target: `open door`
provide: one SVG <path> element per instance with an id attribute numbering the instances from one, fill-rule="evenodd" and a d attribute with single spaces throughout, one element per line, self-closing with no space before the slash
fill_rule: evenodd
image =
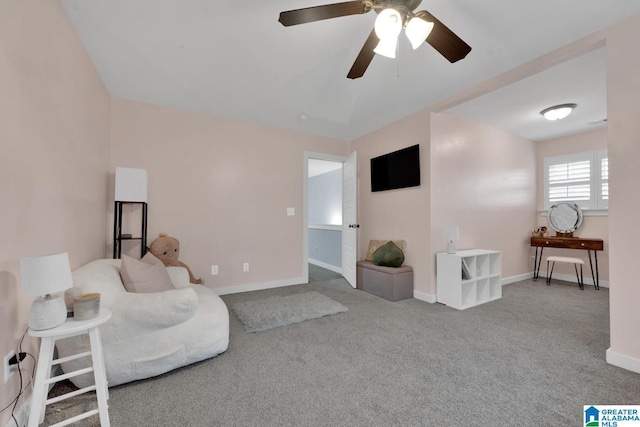
<path id="1" fill-rule="evenodd" d="M 359 227 L 357 223 L 357 171 L 356 152 L 353 152 L 343 163 L 343 211 L 342 234 L 343 243 L 342 246 L 342 266 L 343 276 L 355 289 L 356 285 L 357 239 L 357 231 Z"/>

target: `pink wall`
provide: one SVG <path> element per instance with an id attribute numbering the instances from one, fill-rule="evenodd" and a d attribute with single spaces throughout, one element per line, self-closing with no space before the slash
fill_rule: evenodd
<path id="1" fill-rule="evenodd" d="M 1 156 L 0 163 L 0 296 L 0 357 L 15 348 L 26 327 L 27 314 L 30 301 L 22 297 L 20 288 L 19 258 L 68 251 L 72 269 L 103 255 L 105 243 L 105 233 L 109 144 L 109 96 L 59 2 L 55 1 L 40 2 L 13 0 L 3 0 L 0 4 L 0 129 Z M 0 407 L 4 408 L 17 394 L 19 388 L 18 375 L 14 375 L 7 384 L 0 380 Z M 10 420 L 10 410 L 0 414 L 0 425 L 5 426 Z M 27 339 L 25 348 L 32 352 L 35 340 Z"/>
<path id="2" fill-rule="evenodd" d="M 610 266 L 610 312 L 611 346 L 607 353 L 607 361 L 640 372 L 640 342 L 638 328 L 640 317 L 638 306 L 640 299 L 640 287 L 638 283 L 638 243 L 640 239 L 640 198 L 637 185 L 640 181 L 640 105 L 637 101 L 640 97 L 640 57 L 637 53 L 637 42 L 640 38 L 640 14 L 611 28 L 607 35 L 607 70 L 608 152 L 611 169 L 610 173 L 609 232 Z"/>
<path id="3" fill-rule="evenodd" d="M 460 238 L 456 246 L 460 249 L 494 249 L 502 252 L 502 279 L 518 278 L 532 271 L 533 267 L 529 254 L 529 241 L 530 231 L 536 223 L 536 182 L 535 143 L 501 130 L 447 113 L 440 113 L 431 115 L 431 235 L 431 250 L 428 261 L 435 266 L 436 253 L 445 251 L 444 229 L 448 226 L 459 226 Z M 433 267 L 430 292 L 436 293 L 436 271 Z"/>
<path id="4" fill-rule="evenodd" d="M 120 166 L 147 169 L 149 177 L 149 244 L 162 232 L 179 238 L 181 246 L 181 259 L 212 288 L 226 288 L 265 283 L 295 281 L 302 277 L 303 255 L 302 236 L 303 152 L 310 151 L 339 155 L 349 154 L 347 142 L 276 129 L 199 114 L 175 110 L 121 99 L 112 99 L 112 118 L 111 171 Z M 219 275 L 210 276 L 211 264 L 219 265 Z M 287 207 L 295 208 L 296 216 L 286 216 Z M 250 264 L 249 273 L 241 271 L 244 261 Z M 113 222 L 113 207 L 110 203 L 108 222 Z"/>
<path id="5" fill-rule="evenodd" d="M 538 176 L 537 183 L 537 211 L 544 209 L 544 158 L 582 152 L 599 150 L 607 148 L 607 128 L 550 140 L 536 143 Z M 598 267 L 600 281 L 609 281 L 609 261 L 608 216 L 584 216 L 582 226 L 573 234 L 578 237 L 585 237 L 600 238 L 604 240 L 604 251 L 598 253 Z M 570 256 L 583 258 L 585 262 L 585 280 L 590 284 L 591 278 L 587 253 L 583 251 L 555 249 L 546 249 L 544 253 L 545 257 L 549 255 Z M 571 265 L 557 264 L 554 268 L 554 278 L 558 274 L 563 274 L 575 279 L 575 270 Z M 538 215 L 538 226 L 548 226 L 546 216 Z M 541 272 L 546 271 L 546 263 L 542 263 Z M 555 235 L 554 231 L 549 228 L 549 235 Z"/>
<path id="6" fill-rule="evenodd" d="M 358 221 L 360 225 L 358 232 L 358 259 L 364 259 L 370 239 L 404 239 L 407 243 L 405 264 L 412 266 L 414 270 L 414 291 L 429 294 L 430 263 L 426 262 L 429 256 L 429 225 L 430 221 L 429 200 L 430 177 L 429 170 L 429 112 L 423 111 L 396 122 L 355 141 L 352 146 L 357 153 L 358 167 Z M 372 193 L 370 179 L 370 159 L 377 156 L 420 143 L 421 169 L 421 186 L 381 192 Z"/>
<path id="7" fill-rule="evenodd" d="M 360 259 L 364 257 L 370 239 L 403 239 L 407 241 L 406 264 L 414 267 L 414 290 L 419 298 L 436 300 L 435 254 L 445 250 L 444 227 L 451 225 L 460 225 L 461 239 L 458 243 L 459 249 L 474 248 L 496 249 L 503 252 L 503 278 L 524 275 L 533 270 L 529 255 L 528 233 L 536 224 L 535 206 L 535 143 L 503 131 L 449 114 L 432 114 L 424 110 L 355 141 L 352 146 L 358 152 L 359 184 L 358 221 L 360 225 L 358 254 Z M 415 144 L 421 144 L 421 187 L 375 193 L 370 192 L 370 158 Z"/>

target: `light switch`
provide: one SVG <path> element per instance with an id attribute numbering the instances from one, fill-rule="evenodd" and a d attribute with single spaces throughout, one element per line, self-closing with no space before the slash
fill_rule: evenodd
<path id="1" fill-rule="evenodd" d="M 287 209 L 287 215 L 290 216 L 294 216 L 295 214 L 295 209 L 292 207 L 288 208 Z"/>

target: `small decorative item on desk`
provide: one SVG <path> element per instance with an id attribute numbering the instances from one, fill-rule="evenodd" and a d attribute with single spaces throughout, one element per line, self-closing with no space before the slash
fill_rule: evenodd
<path id="1" fill-rule="evenodd" d="M 73 317 L 74 305 L 74 298 L 82 294 L 82 289 L 76 286 L 66 290 L 64 294 L 64 299 L 67 311 L 67 318 Z"/>
<path id="2" fill-rule="evenodd" d="M 100 309 L 100 293 L 89 293 L 80 295 L 73 298 L 73 302 L 74 320 L 87 320 L 98 316 Z"/>
<path id="3" fill-rule="evenodd" d="M 532 230 L 531 237 L 548 237 L 548 231 L 546 226 L 542 226 L 540 227 Z"/>

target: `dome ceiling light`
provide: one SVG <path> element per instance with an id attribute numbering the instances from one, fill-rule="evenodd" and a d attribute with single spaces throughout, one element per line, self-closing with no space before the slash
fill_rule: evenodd
<path id="1" fill-rule="evenodd" d="M 539 113 L 546 119 L 552 121 L 560 120 L 567 117 L 578 105 L 574 103 L 570 103 L 568 104 L 563 104 L 550 107 L 543 110 Z"/>

